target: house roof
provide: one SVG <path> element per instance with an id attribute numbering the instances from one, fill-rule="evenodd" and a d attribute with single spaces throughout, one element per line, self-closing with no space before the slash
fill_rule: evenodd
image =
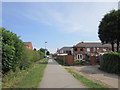
<path id="1" fill-rule="evenodd" d="M 73 48 L 71 47 L 62 47 L 62 48 L 58 50 L 71 50 Z"/>
<path id="2" fill-rule="evenodd" d="M 25 46 L 29 46 L 28 45 L 33 43 L 29 42 L 23 42 Z"/>
<path id="3" fill-rule="evenodd" d="M 103 44 L 99 42 L 81 42 L 72 47 L 92 47 L 105 48 L 111 48 L 111 44 Z M 116 45 L 115 46 L 116 48 Z"/>

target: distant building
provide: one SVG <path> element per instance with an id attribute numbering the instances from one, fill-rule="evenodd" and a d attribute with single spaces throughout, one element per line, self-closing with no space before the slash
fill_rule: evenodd
<path id="1" fill-rule="evenodd" d="M 57 50 L 57 54 L 53 56 L 56 56 L 54 57 L 64 61 L 65 62 L 69 65 L 74 65 L 76 63 L 75 60 L 81 60 L 83 62 L 85 61 L 93 65 L 95 65 L 95 64 L 100 62 L 100 59 L 103 54 L 109 52 L 113 51 L 112 50 L 111 44 L 103 44 L 99 42 L 81 42 L 77 43 L 78 44 L 71 46 L 73 47 L 64 47 L 60 49 Z M 114 46 L 114 51 L 118 50 L 116 49 L 117 45 L 115 43 Z M 120 46 L 119 47 L 120 49 Z"/>
<path id="2" fill-rule="evenodd" d="M 62 48 L 57 50 L 57 54 L 62 55 L 71 55 L 73 51 L 73 48 L 71 47 L 62 47 Z"/>
<path id="3" fill-rule="evenodd" d="M 82 59 L 84 55 L 87 55 L 85 54 L 90 55 L 97 55 L 102 54 L 108 52 L 112 51 L 111 50 L 111 45 L 109 44 L 104 44 L 97 42 L 81 42 L 79 43 L 74 46 L 73 45 L 73 50 L 74 54 L 76 57 L 76 59 Z"/>
<path id="4" fill-rule="evenodd" d="M 26 47 L 27 48 L 32 50 L 33 48 L 32 43 L 30 42 L 23 42 Z"/>
<path id="5" fill-rule="evenodd" d="M 85 54 L 92 56 L 97 56 L 101 54 L 101 55 L 107 52 L 111 52 L 112 51 L 111 44 L 103 44 L 99 42 L 81 42 L 71 47 L 62 47 L 62 48 L 57 50 L 57 55 L 74 55 L 76 59 L 80 59 L 84 57 L 83 56 L 87 55 Z M 116 44 L 113 46 L 115 46 L 114 50 L 116 51 Z"/>

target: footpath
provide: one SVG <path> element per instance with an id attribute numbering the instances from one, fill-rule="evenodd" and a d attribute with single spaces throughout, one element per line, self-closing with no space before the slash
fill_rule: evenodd
<path id="1" fill-rule="evenodd" d="M 44 75 L 41 82 L 39 86 L 39 88 L 84 88 L 86 87 L 82 84 L 69 73 L 63 68 L 65 67 L 63 67 L 56 62 L 55 60 L 49 59 L 49 61 L 44 73 Z"/>

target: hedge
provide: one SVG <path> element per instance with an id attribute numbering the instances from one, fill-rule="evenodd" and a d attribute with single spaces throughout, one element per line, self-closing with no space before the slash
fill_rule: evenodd
<path id="1" fill-rule="evenodd" d="M 12 31 L 7 30 L 4 28 L 0 28 L 1 33 L 2 31 L 2 37 L 1 35 L 0 40 L 2 40 L 2 73 L 4 74 L 10 71 L 11 70 L 15 72 L 17 67 L 18 68 L 21 70 L 28 68 L 29 68 L 30 65 L 35 62 L 39 60 L 40 60 L 40 55 L 38 51 L 32 50 L 27 49 L 23 43 L 19 36 L 17 36 L 17 34 L 10 32 Z M 1 52 L 1 48 L 0 50 Z"/>
<path id="2" fill-rule="evenodd" d="M 19 39 L 19 38 L 15 33 L 9 32 L 11 31 L 4 29 L 6 28 L 0 28 L 0 30 L 2 33 L 2 38 L 1 36 L 2 42 L 2 69 L 3 73 L 7 72 L 11 70 L 15 71 L 16 67 L 19 66 L 22 59 L 22 57 L 24 50 L 24 44 L 23 44 L 21 39 Z"/>
<path id="3" fill-rule="evenodd" d="M 113 73 L 120 74 L 120 67 L 119 69 L 120 65 L 120 53 L 114 52 L 108 52 L 110 53 L 105 53 L 102 57 L 100 61 L 100 69 L 109 73 Z"/>

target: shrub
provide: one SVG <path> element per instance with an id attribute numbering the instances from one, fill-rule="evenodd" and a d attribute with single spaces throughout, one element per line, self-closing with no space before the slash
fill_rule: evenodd
<path id="1" fill-rule="evenodd" d="M 24 49 L 23 58 L 20 64 L 20 69 L 23 70 L 27 68 L 29 68 L 30 65 L 35 62 L 39 60 L 40 58 L 40 56 L 38 52 L 34 50 L 31 50 L 26 48 Z"/>
<path id="2" fill-rule="evenodd" d="M 75 62 L 76 63 L 80 63 L 82 61 L 80 59 L 76 59 Z"/>
<path id="3" fill-rule="evenodd" d="M 25 46 L 16 34 L 11 32 L 10 31 L 5 29 L 6 28 L 0 28 L 0 31 L 2 31 L 2 38 L 1 36 L 2 42 L 2 69 L 3 73 L 5 73 L 11 70 L 15 71 L 17 67 L 20 67 L 20 69 L 26 68 L 34 62 L 40 59 L 40 56 L 38 52 L 36 51 L 31 50 L 27 49 L 26 48 Z"/>
<path id="4" fill-rule="evenodd" d="M 40 59 L 43 59 L 45 57 L 45 53 L 43 49 L 39 49 L 38 52 L 40 56 Z"/>
<path id="5" fill-rule="evenodd" d="M 111 52 L 109 53 L 105 53 L 102 57 L 100 61 L 100 69 L 107 72 L 111 73 L 115 73 L 120 74 L 120 67 L 119 69 L 120 65 L 120 53 L 115 52 Z"/>
<path id="6" fill-rule="evenodd" d="M 15 72 L 16 70 L 16 68 L 20 68 L 22 70 L 27 68 L 33 63 L 39 60 L 40 59 L 40 55 L 38 51 L 34 50 L 27 49 L 23 43 L 15 33 L 9 32 L 11 31 L 4 29 L 6 28 L 0 28 L 0 30 L 2 33 L 2 37 L 0 37 L 0 40 L 2 40 L 2 70 L 3 74 L 4 74 L 12 70 L 13 71 Z M 1 53 L 1 49 L 0 47 L 0 51 Z"/>
<path id="7" fill-rule="evenodd" d="M 0 31 L 2 31 L 2 67 L 3 73 L 7 72 L 11 70 L 15 71 L 16 67 L 19 66 L 20 62 L 21 62 L 24 49 L 24 44 L 23 46 L 22 40 L 20 40 L 18 36 L 15 34 L 7 30 L 4 29 L 6 28 L 0 28 Z"/>

